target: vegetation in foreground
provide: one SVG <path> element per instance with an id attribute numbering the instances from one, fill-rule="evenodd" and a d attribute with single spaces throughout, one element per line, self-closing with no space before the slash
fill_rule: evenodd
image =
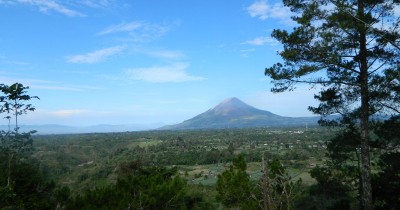
<path id="1" fill-rule="evenodd" d="M 324 128 L 270 129 L 264 128 L 191 131 L 159 131 L 95 134 L 32 136 L 35 132 L 19 133 L 18 120 L 19 116 L 35 109 L 31 104 L 26 104 L 30 99 L 39 99 L 25 94 L 29 88 L 17 83 L 10 86 L 0 86 L 4 95 L 0 99 L 3 104 L 1 111 L 9 121 L 9 129 L 1 132 L 1 168 L 5 169 L 0 172 L 0 208 L 5 209 L 236 209 L 359 209 L 362 204 L 360 183 L 361 163 L 359 129 L 350 126 L 329 130 Z M 384 121 L 371 123 L 371 154 L 373 166 L 372 180 L 373 204 L 375 209 L 399 209 L 398 181 L 400 181 L 398 160 L 399 156 L 400 117 L 396 116 Z M 13 115 L 14 125 L 10 121 Z"/>
<path id="2" fill-rule="evenodd" d="M 334 1 L 321 0 L 302 2 L 285 0 L 284 4 L 296 13 L 292 18 L 299 25 L 291 31 L 276 30 L 271 34 L 285 46 L 280 54 L 284 61 L 266 69 L 265 74 L 275 80 L 273 91 L 280 92 L 293 89 L 295 84 L 304 83 L 322 88 L 315 98 L 320 101 L 319 106 L 308 108 L 315 113 L 324 116 L 335 114 L 342 115 L 339 120 L 322 120 L 321 125 L 334 126 L 337 130 L 328 130 L 329 138 L 319 138 L 311 144 L 292 138 L 271 140 L 263 128 L 243 134 L 243 130 L 213 130 L 213 138 L 208 139 L 205 135 L 208 131 L 188 132 L 191 138 L 176 135 L 180 132 L 148 133 L 143 141 L 130 140 L 130 135 L 144 135 L 136 133 L 79 136 L 77 141 L 69 141 L 67 136 L 37 137 L 38 144 L 32 146 L 33 132 L 19 133 L 18 117 L 35 109 L 27 101 L 37 98 L 25 94 L 28 88 L 17 83 L 10 86 L 0 85 L 2 105 L 0 111 L 9 121 L 9 129 L 0 133 L 2 168 L 0 175 L 0 209 L 108 209 L 112 208 L 137 209 L 224 209 L 400 209 L 400 195 L 398 191 L 400 179 L 399 150 L 400 105 L 399 89 L 400 83 L 398 33 L 399 20 L 395 14 L 396 1 L 352 1 L 348 0 Z M 189 174 L 191 165 L 195 171 L 200 164 L 223 165 L 223 170 Z M 307 163 L 312 168 L 306 171 L 315 180 L 305 185 L 302 179 L 296 179 L 292 172 L 306 169 Z M 248 162 L 258 162 L 262 170 L 258 173 L 249 171 Z M 383 121 L 373 120 L 374 114 L 387 114 L 392 117 Z M 208 179 L 217 176 L 215 181 L 200 186 L 198 178 Z M 109 145 L 117 145 L 110 148 L 98 146 L 105 142 Z M 11 119 L 15 121 L 15 127 L 11 130 Z M 75 146 L 82 141 L 85 147 Z M 309 131 L 300 131 L 307 135 Z M 57 137 L 57 141 L 49 140 Z"/>
<path id="3" fill-rule="evenodd" d="M 86 134 L 64 135 L 32 136 L 33 141 L 31 153 L 23 158 L 16 161 L 12 168 L 12 188 L 6 188 L 6 170 L 1 175 L 2 185 L 2 208 L 17 209 L 61 209 L 118 209 L 131 207 L 131 209 L 228 209 L 232 208 L 249 209 L 266 209 L 265 205 L 274 206 L 274 209 L 333 209 L 340 208 L 359 209 L 357 143 L 349 141 L 350 135 L 339 130 L 333 132 L 340 134 L 338 138 L 331 131 L 324 128 L 260 129 L 213 130 L 199 131 L 156 131 L 103 134 Z M 386 209 L 397 209 L 396 183 L 399 178 L 397 174 L 399 168 L 396 158 L 398 153 L 393 150 L 384 150 L 376 147 L 373 154 L 374 166 L 374 201 L 377 208 Z M 393 133 L 387 130 L 397 128 L 399 121 L 394 119 L 382 125 L 377 132 L 376 144 L 396 141 L 383 141 L 384 136 L 388 140 Z M 267 170 L 261 162 L 265 153 L 264 162 L 268 163 Z M 2 161 L 8 158 L 3 152 Z M 6 164 L 7 160 L 0 163 Z"/>

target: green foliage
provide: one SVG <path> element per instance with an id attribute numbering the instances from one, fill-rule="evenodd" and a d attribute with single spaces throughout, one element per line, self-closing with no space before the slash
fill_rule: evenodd
<path id="1" fill-rule="evenodd" d="M 296 180 L 292 180 L 292 177 L 288 173 L 285 167 L 281 163 L 278 159 L 273 159 L 267 163 L 266 171 L 260 181 L 260 185 L 262 189 L 262 195 L 264 206 L 268 206 L 267 207 L 272 210 L 277 209 L 292 209 L 295 202 L 301 193 L 302 181 L 301 179 Z"/>
<path id="2" fill-rule="evenodd" d="M 53 196 L 53 192 L 55 187 L 54 183 L 48 183 L 43 177 L 35 163 L 30 163 L 18 161 L 16 157 L 13 161 L 11 171 L 12 182 L 8 186 L 7 183 L 9 174 L 7 170 L 0 170 L 0 209 L 53 209 L 56 205 L 56 200 Z M 8 158 L 7 153 L 0 153 L 0 168 L 8 168 Z"/>
<path id="3" fill-rule="evenodd" d="M 400 209 L 400 193 L 398 189 L 400 189 L 400 154 L 399 152 L 394 152 L 392 153 L 387 153 L 381 156 L 379 163 L 381 170 L 380 172 L 374 175 L 372 180 L 373 186 L 374 191 L 373 192 L 376 208 L 377 209 Z"/>
<path id="4" fill-rule="evenodd" d="M 4 118 L 8 120 L 8 130 L 4 130 L 0 131 L 0 166 L 3 170 L 0 171 L 0 209 L 54 209 L 56 205 L 56 201 L 53 196 L 53 191 L 55 187 L 53 182 L 48 183 L 44 180 L 42 175 L 37 166 L 32 162 L 33 160 L 28 156 L 26 152 L 31 150 L 32 142 L 31 134 L 35 133 L 35 131 L 25 132 L 19 132 L 18 119 L 19 116 L 25 114 L 29 111 L 33 111 L 36 109 L 30 104 L 25 103 L 32 99 L 38 99 L 38 97 L 28 95 L 26 90 L 30 88 L 18 83 L 15 83 L 10 86 L 2 84 L 0 84 L 0 90 L 2 94 L 0 97 L 0 114 L 7 114 Z M 11 120 L 13 117 L 15 121 L 14 128 L 11 130 Z"/>
<path id="5" fill-rule="evenodd" d="M 279 160 L 273 160 L 267 163 L 267 178 L 263 177 L 255 182 L 255 181 L 250 180 L 250 176 L 246 171 L 247 166 L 243 156 L 241 155 L 234 159 L 232 165 L 218 176 L 218 180 L 216 185 L 217 195 L 217 200 L 219 201 L 225 206 L 229 208 L 252 209 L 291 209 L 294 205 L 294 203 L 301 191 L 302 183 L 302 179 L 293 180 Z"/>
<path id="6" fill-rule="evenodd" d="M 298 170 L 308 166 L 307 158 L 312 157 L 318 160 L 324 157 L 325 149 L 325 142 L 336 131 L 333 129 L 320 128 L 287 128 L 279 129 L 266 128 L 189 131 L 155 131 L 94 134 L 50 135 L 33 135 L 34 145 L 33 157 L 41 161 L 41 167 L 44 171 L 47 178 L 52 179 L 58 184 L 68 183 L 73 193 L 81 192 L 85 187 L 104 186 L 116 182 L 116 172 L 125 164 L 132 163 L 133 160 L 141 160 L 142 165 L 170 166 L 175 165 L 183 172 L 188 171 L 189 176 L 185 177 L 192 183 L 215 184 L 217 175 L 223 168 L 226 163 L 230 163 L 237 153 L 243 154 L 248 162 L 261 162 L 262 153 L 266 150 L 270 151 L 272 159 L 279 159 L 284 164 L 291 167 L 295 166 Z M 200 170 L 195 172 L 197 166 L 204 167 L 204 173 L 201 178 L 208 174 L 208 181 L 202 181 L 195 179 L 194 174 L 199 174 Z M 259 176 L 261 165 L 257 168 L 251 167 L 250 172 L 258 172 L 253 178 Z M 235 149 L 233 156 L 228 150 L 229 145 L 234 145 Z M 286 146 L 281 148 L 281 142 Z M 207 173 L 211 167 L 211 174 Z M 252 143 L 255 147 L 251 147 Z"/>
<path id="7" fill-rule="evenodd" d="M 216 185 L 217 195 L 217 200 L 227 207 L 239 207 L 242 209 L 256 209 L 258 206 L 258 202 L 255 198 L 254 191 L 255 187 L 254 183 L 251 182 L 249 174 L 246 173 L 246 163 L 244 157 L 241 155 L 233 160 L 233 164 L 226 170 L 222 173 L 218 175 L 218 180 Z"/>
<path id="8" fill-rule="evenodd" d="M 0 149 L 1 149 L 8 154 L 8 166 L 4 168 L 6 168 L 8 172 L 8 177 L 7 186 L 10 187 L 11 177 L 11 164 L 14 160 L 14 158 L 23 158 L 24 152 L 31 149 L 32 141 L 31 134 L 36 133 L 34 131 L 19 133 L 18 118 L 21 114 L 25 114 L 29 111 L 33 111 L 36 109 L 30 104 L 25 104 L 25 102 L 35 98 L 38 99 L 38 96 L 31 96 L 26 94 L 29 87 L 24 87 L 22 84 L 16 83 L 9 86 L 0 83 L 0 90 L 3 95 L 0 95 L 0 114 L 6 113 L 6 118 L 9 122 L 7 131 L 0 131 Z M 15 123 L 15 128 L 11 131 L 11 118 L 10 114 L 14 115 Z"/>
<path id="9" fill-rule="evenodd" d="M 400 164 L 399 160 L 400 156 L 400 141 L 399 137 L 400 120 L 400 116 L 396 116 L 387 120 L 383 123 L 379 124 L 376 134 L 377 134 L 378 138 L 379 145 L 384 151 L 380 156 L 377 166 L 379 170 L 379 172 L 373 175 L 372 179 L 373 193 L 375 204 L 376 209 L 400 209 L 400 194 L 398 190 L 400 187 Z"/>
<path id="10" fill-rule="evenodd" d="M 309 188 L 309 194 L 306 200 L 308 200 L 308 205 L 303 199 L 303 209 L 313 209 L 311 208 L 320 209 L 339 209 L 340 206 L 342 210 L 343 209 L 350 209 L 351 205 L 355 205 L 353 196 L 351 194 L 352 187 L 348 185 L 343 179 L 344 177 L 335 173 L 339 172 L 332 169 L 333 168 L 321 167 L 316 167 L 311 172 L 311 176 L 317 180 L 318 184 L 314 185 Z"/>
<path id="11" fill-rule="evenodd" d="M 88 190 L 81 195 L 69 202 L 65 203 L 65 209 L 199 209 L 205 207 L 212 205 L 204 201 L 201 195 L 195 193 L 191 194 L 187 194 L 187 186 L 185 181 L 177 175 L 175 168 L 170 169 L 155 167 L 135 167 L 131 174 L 119 178 L 116 184 L 107 187 Z"/>
<path id="12" fill-rule="evenodd" d="M 25 114 L 29 111 L 34 111 L 35 109 L 32 104 L 25 104 L 25 102 L 34 99 L 40 99 L 36 96 L 31 96 L 26 94 L 29 87 L 23 85 L 19 83 L 15 83 L 9 86 L 0 83 L 0 90 L 4 95 L 0 97 L 0 102 L 3 103 L 0 109 L 0 113 L 5 113 L 8 115 L 6 117 L 9 121 L 11 118 L 10 114 L 14 115 L 15 123 L 15 132 L 18 132 L 19 129 L 18 124 L 18 116 Z M 9 131 L 10 133 L 10 128 Z"/>
<path id="13" fill-rule="evenodd" d="M 281 92 L 294 89 L 296 84 L 304 83 L 321 88 L 320 92 L 313 97 L 321 103 L 316 107 L 309 107 L 309 110 L 324 117 L 334 114 L 342 116 L 337 120 L 323 119 L 320 124 L 327 125 L 339 125 L 345 127 L 357 126 L 360 142 L 360 164 L 359 164 L 361 200 L 365 209 L 373 209 L 370 178 L 371 173 L 370 156 L 369 148 L 371 119 L 371 115 L 384 113 L 395 114 L 400 113 L 400 70 L 398 65 L 400 56 L 399 45 L 400 37 L 397 28 L 400 21 L 395 13 L 396 2 L 379 1 L 345 0 L 332 1 L 320 0 L 311 1 L 283 0 L 284 4 L 296 13 L 292 18 L 298 25 L 290 32 L 283 30 L 274 30 L 272 36 L 283 44 L 284 49 L 279 53 L 284 62 L 275 64 L 271 67 L 265 69 L 265 74 L 273 79 L 274 86 L 272 92 Z"/>
<path id="14" fill-rule="evenodd" d="M 340 131 L 327 145 L 327 159 L 325 166 L 314 168 L 311 172 L 311 176 L 317 180 L 317 184 L 310 187 L 307 191 L 307 195 L 302 198 L 298 204 L 300 209 L 335 209 L 339 208 L 352 209 L 356 209 L 360 208 L 360 202 L 357 202 L 357 198 L 361 195 L 360 188 L 360 173 L 358 169 L 360 162 L 360 137 L 359 130 L 354 127 L 349 127 Z M 399 155 L 398 151 L 399 145 L 398 132 L 400 125 L 399 117 L 395 116 L 387 120 L 374 122 L 373 126 L 371 126 L 371 139 L 370 144 L 373 151 L 372 156 L 374 163 L 372 178 L 372 184 L 373 202 L 375 209 L 398 209 L 398 200 L 400 195 L 397 193 L 398 185 L 400 180 L 398 172 L 400 168 L 398 161 Z"/>
<path id="15" fill-rule="evenodd" d="M 392 150 L 396 148 L 396 147 L 400 145 L 400 128 L 399 130 L 400 124 L 400 115 L 396 115 L 398 116 L 394 116 L 389 119 L 384 121 L 384 122 L 377 125 L 376 130 L 375 132 L 379 139 L 376 146 L 387 150 Z"/>

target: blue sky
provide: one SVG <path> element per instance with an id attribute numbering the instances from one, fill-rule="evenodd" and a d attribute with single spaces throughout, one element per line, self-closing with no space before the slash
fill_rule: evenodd
<path id="1" fill-rule="evenodd" d="M 274 28 L 291 29 L 296 25 L 290 20 L 290 11 L 279 1 L 267 0 L 192 0 L 188 1 L 176 0 L 133 0 L 129 1 L 107 0 L 0 0 L 0 24 L 2 29 L 0 35 L 0 83 L 9 84 L 19 82 L 30 87 L 29 94 L 39 96 L 41 100 L 31 101 L 38 110 L 23 117 L 22 124 L 51 124 L 80 125 L 137 123 L 142 124 L 159 122 L 170 123 L 177 123 L 192 117 L 211 108 L 224 99 L 230 97 L 236 97 L 253 106 L 284 116 L 310 116 L 306 106 L 315 105 L 312 91 L 305 87 L 291 93 L 273 94 L 269 92 L 271 87 L 270 80 L 263 75 L 264 69 L 281 60 L 277 53 L 283 47 L 269 36 Z"/>

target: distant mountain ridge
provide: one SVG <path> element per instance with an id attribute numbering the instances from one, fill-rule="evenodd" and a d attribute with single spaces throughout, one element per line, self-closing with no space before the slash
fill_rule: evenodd
<path id="1" fill-rule="evenodd" d="M 144 124 L 132 124 L 110 125 L 105 124 L 88 126 L 68 126 L 55 124 L 39 125 L 20 125 L 22 132 L 37 130 L 39 135 L 42 134 L 64 134 L 87 133 L 96 133 L 119 132 L 133 131 L 154 130 L 173 130 L 196 129 L 210 129 L 233 128 L 269 127 L 280 127 L 311 126 L 315 126 L 320 117 L 286 117 L 274 114 L 274 113 L 256 108 L 245 103 L 237 98 L 233 97 L 224 100 L 216 106 L 196 116 L 181 123 L 173 125 L 166 125 L 162 123 Z M 8 130 L 8 125 L 0 125 L 0 130 Z"/>
<path id="2" fill-rule="evenodd" d="M 160 129 L 165 130 L 199 129 L 228 128 L 237 128 L 260 127 L 281 127 L 296 126 L 317 125 L 318 117 L 285 117 L 274 114 L 268 111 L 258 109 L 247 104 L 237 98 L 233 97 L 224 100 L 213 108 L 190 119 L 178 124 L 161 127 Z"/>
<path id="3" fill-rule="evenodd" d="M 91 133 L 103 133 L 116 132 L 137 131 L 152 130 L 164 125 L 166 125 L 162 123 L 154 123 L 150 124 L 125 124 L 115 125 L 105 124 L 86 126 L 70 126 L 54 124 L 36 125 L 20 125 L 20 131 L 25 132 L 29 131 L 36 130 L 38 135 L 57 134 L 68 134 Z M 8 130 L 8 125 L 0 125 L 0 130 Z"/>

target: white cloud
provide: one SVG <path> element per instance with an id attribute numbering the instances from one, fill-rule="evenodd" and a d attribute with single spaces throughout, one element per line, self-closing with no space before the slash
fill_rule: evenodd
<path id="1" fill-rule="evenodd" d="M 34 84 L 28 86 L 34 89 L 48 90 L 57 91 L 79 91 L 92 90 L 96 90 L 100 89 L 99 87 L 91 86 L 85 86 L 67 85 L 58 84 L 52 85 Z"/>
<path id="2" fill-rule="evenodd" d="M 94 8 L 105 8 L 110 6 L 112 2 L 112 0 L 80 0 L 80 2 L 79 3 L 86 6 Z"/>
<path id="3" fill-rule="evenodd" d="M 251 17 L 258 17 L 262 20 L 264 20 L 268 18 L 269 17 L 269 13 L 270 7 L 267 3 L 266 1 L 260 0 L 255 2 L 247 8 L 247 12 L 249 13 Z"/>
<path id="4" fill-rule="evenodd" d="M 86 113 L 89 111 L 82 109 L 66 109 L 64 110 L 59 110 L 51 112 L 49 112 L 49 114 L 57 117 L 68 117 L 76 115 L 80 115 L 84 113 Z"/>
<path id="5" fill-rule="evenodd" d="M 60 13 L 64 15 L 72 17 L 85 16 L 85 15 L 77 11 L 68 8 L 57 1 L 53 0 L 13 0 L 15 1 L 9 0 L 2 0 L 4 1 L 0 1 L 0 4 L 22 4 L 34 6 L 39 8 L 39 11 L 47 14 L 50 11 L 52 11 Z"/>
<path id="6" fill-rule="evenodd" d="M 240 54 L 241 56 L 246 58 L 249 57 L 249 54 L 256 51 L 256 49 L 252 48 L 253 49 L 248 49 L 240 50 Z"/>
<path id="7" fill-rule="evenodd" d="M 170 30 L 171 26 L 172 25 L 166 25 L 152 24 L 141 21 L 133 21 L 133 22 L 117 24 L 116 25 L 112 25 L 97 33 L 99 35 L 103 35 L 115 33 L 120 33 L 124 32 L 129 34 L 128 35 L 127 41 L 142 42 L 144 42 L 149 41 L 162 36 Z"/>
<path id="8" fill-rule="evenodd" d="M 49 0 L 0 0 L 0 4 L 13 5 L 21 4 L 22 5 L 26 5 L 30 6 L 37 7 L 40 12 L 47 14 L 51 11 L 59 13 L 67 16 L 74 17 L 85 17 L 86 15 L 78 11 L 71 9 L 70 6 L 74 6 L 79 8 L 86 7 L 97 9 L 102 9 L 109 8 L 117 4 L 115 0 L 87 0 L 71 1 Z"/>
<path id="9" fill-rule="evenodd" d="M 260 46 L 267 44 L 272 45 L 274 46 L 279 44 L 279 42 L 273 38 L 269 37 L 257 37 L 251 40 L 246 41 L 241 44 L 244 44 Z"/>
<path id="10" fill-rule="evenodd" d="M 206 79 L 203 77 L 193 76 L 189 75 L 186 71 L 188 64 L 182 63 L 176 63 L 169 66 L 156 66 L 145 68 L 139 68 L 129 69 L 125 72 L 128 77 L 134 80 L 138 80 L 147 82 L 156 83 L 182 82 L 200 80 Z"/>
<path id="11" fill-rule="evenodd" d="M 36 79 L 19 77 L 15 76 L 14 77 L 4 76 L 2 72 L 0 72 L 0 76 L 2 83 L 9 85 L 13 84 L 17 82 L 23 84 L 24 86 L 28 86 L 32 89 L 38 90 L 42 90 L 63 91 L 80 91 L 93 90 L 97 90 L 101 89 L 101 88 L 94 86 L 82 85 L 78 85 L 64 84 L 59 82 L 53 81 Z"/>
<path id="12" fill-rule="evenodd" d="M 142 27 L 144 27 L 144 23 L 140 21 L 132 21 L 134 22 L 127 23 L 123 23 L 115 25 L 110 26 L 98 33 L 99 35 L 103 35 L 113 33 L 124 32 L 128 32 L 136 30 Z"/>
<path id="13" fill-rule="evenodd" d="M 282 19 L 289 19 L 292 13 L 288 7 L 284 7 L 282 4 L 276 3 L 271 7 L 271 8 L 269 12 L 270 13 L 270 17 L 275 18 Z"/>
<path id="14" fill-rule="evenodd" d="M 256 51 L 253 47 L 252 49 L 248 49 L 240 50 L 240 52 L 245 53 L 253 52 Z"/>
<path id="15" fill-rule="evenodd" d="M 182 52 L 178 51 L 164 50 L 161 50 L 157 51 L 150 51 L 146 53 L 146 54 L 157 57 L 167 59 L 177 59 L 184 58 L 185 56 Z"/>
<path id="16" fill-rule="evenodd" d="M 290 23 L 292 22 L 290 18 L 291 14 L 292 14 L 289 8 L 285 7 L 280 3 L 276 3 L 273 5 L 268 4 L 266 0 L 258 0 L 246 8 L 247 12 L 249 13 L 251 17 L 255 17 L 261 19 L 261 20 L 265 20 L 269 18 L 279 19 L 282 21 L 280 22 Z"/>
<path id="17" fill-rule="evenodd" d="M 126 48 L 122 46 L 114 46 L 116 47 L 111 47 L 102 49 L 92 52 L 84 54 L 78 55 L 69 56 L 67 57 L 67 61 L 71 63 L 89 63 L 87 64 L 97 63 L 102 61 L 109 57 L 119 53 L 123 51 Z"/>

